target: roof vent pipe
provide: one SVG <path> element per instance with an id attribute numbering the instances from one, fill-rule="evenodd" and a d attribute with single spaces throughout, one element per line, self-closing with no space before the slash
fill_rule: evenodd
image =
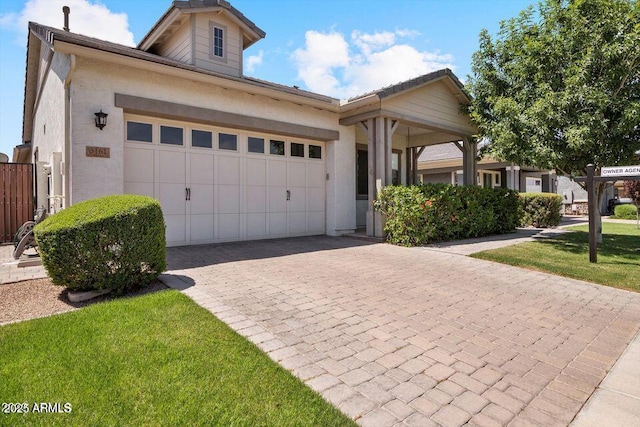
<path id="1" fill-rule="evenodd" d="M 69 31 L 69 20 L 70 8 L 67 6 L 63 6 L 62 10 L 64 15 L 64 28 L 63 26 L 64 31 L 70 32 Z"/>

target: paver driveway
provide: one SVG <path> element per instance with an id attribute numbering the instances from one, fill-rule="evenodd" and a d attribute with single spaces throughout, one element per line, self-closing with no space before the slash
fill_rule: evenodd
<path id="1" fill-rule="evenodd" d="M 570 422 L 640 327 L 640 295 L 572 280 L 422 248 L 403 248 L 385 244 L 373 244 L 345 238 L 313 237 L 168 249 L 169 283 L 185 287 L 184 291 L 254 343 L 362 425 L 510 425 L 565 425 Z"/>

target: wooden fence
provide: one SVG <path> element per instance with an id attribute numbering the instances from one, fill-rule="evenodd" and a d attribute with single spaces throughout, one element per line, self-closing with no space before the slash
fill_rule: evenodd
<path id="1" fill-rule="evenodd" d="M 14 235 L 18 228 L 25 222 L 29 220 L 33 220 L 34 208 L 34 197 L 33 186 L 34 176 L 32 164 L 22 163 L 0 163 L 0 243 L 13 241 Z"/>

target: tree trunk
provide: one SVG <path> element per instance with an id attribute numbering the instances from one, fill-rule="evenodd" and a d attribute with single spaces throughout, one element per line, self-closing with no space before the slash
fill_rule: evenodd
<path id="1" fill-rule="evenodd" d="M 599 245 L 603 242 L 602 233 L 602 219 L 600 209 L 602 205 L 602 200 L 605 194 L 605 191 L 608 186 L 608 182 L 594 182 L 595 197 L 597 201 L 597 208 L 594 216 L 596 224 L 596 240 Z"/>

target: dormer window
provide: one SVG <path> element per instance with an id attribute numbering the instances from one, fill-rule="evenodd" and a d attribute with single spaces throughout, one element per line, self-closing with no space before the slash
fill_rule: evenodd
<path id="1" fill-rule="evenodd" d="M 225 26 L 212 22 L 210 22 L 210 34 L 211 48 L 210 55 L 211 59 L 222 60 L 226 60 L 226 34 L 227 30 Z"/>

